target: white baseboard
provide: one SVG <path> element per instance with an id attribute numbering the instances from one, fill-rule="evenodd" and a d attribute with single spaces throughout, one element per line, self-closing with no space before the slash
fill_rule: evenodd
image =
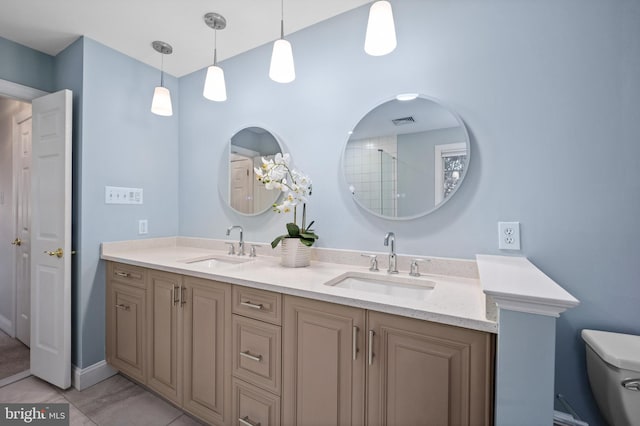
<path id="1" fill-rule="evenodd" d="M 24 371 L 16 374 L 12 376 L 10 376 L 0 380 L 0 388 L 7 385 L 18 381 L 30 376 L 30 370 L 26 370 Z"/>
<path id="2" fill-rule="evenodd" d="M 0 314 L 0 329 L 11 337 L 15 337 L 15 335 L 12 321 L 11 321 L 3 315 Z"/>
<path id="3" fill-rule="evenodd" d="M 104 360 L 85 368 L 80 368 L 74 365 L 72 367 L 72 386 L 79 391 L 80 391 L 96 384 L 116 374 L 118 371 L 112 368 Z"/>

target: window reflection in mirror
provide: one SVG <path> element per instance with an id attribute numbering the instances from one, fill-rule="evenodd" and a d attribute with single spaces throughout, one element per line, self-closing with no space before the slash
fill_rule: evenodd
<path id="1" fill-rule="evenodd" d="M 469 159 L 469 140 L 467 131 L 459 117 L 436 101 L 423 97 L 413 99 L 388 101 L 371 110 L 357 125 L 350 134 L 343 157 L 344 172 L 349 189 L 357 203 L 366 210 L 378 216 L 395 219 L 409 219 L 424 215 L 434 210 L 448 200 L 460 185 L 465 175 Z"/>
<path id="2" fill-rule="evenodd" d="M 257 215 L 270 209 L 280 195 L 280 191 L 266 191 L 265 186 L 256 181 L 254 167 L 261 168 L 262 158 L 269 159 L 274 157 L 276 153 L 281 153 L 282 149 L 277 139 L 268 131 L 259 127 L 247 127 L 236 133 L 230 140 L 229 159 L 229 204 L 231 208 L 240 213 L 248 215 Z"/>

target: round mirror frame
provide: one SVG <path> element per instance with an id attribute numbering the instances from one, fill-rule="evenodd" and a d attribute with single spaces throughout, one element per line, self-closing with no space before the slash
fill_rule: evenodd
<path id="1" fill-rule="evenodd" d="M 218 191 L 223 202 L 233 213 L 247 217 L 252 217 L 259 216 L 271 210 L 273 205 L 277 203 L 282 196 L 282 192 L 273 190 L 275 196 L 272 202 L 263 209 L 257 212 L 251 213 L 246 213 L 238 210 L 232 207 L 230 190 L 231 180 L 231 169 L 230 165 L 231 151 L 230 147 L 233 138 L 241 132 L 248 129 L 255 128 L 261 129 L 265 132 L 270 134 L 280 148 L 280 153 L 285 153 L 285 146 L 281 139 L 273 132 L 263 125 L 253 124 L 240 127 L 229 138 L 225 150 L 226 155 L 221 160 L 221 164 L 218 182 Z"/>
<path id="2" fill-rule="evenodd" d="M 341 158 L 341 162 L 342 176 L 352 199 L 362 210 L 379 218 L 396 221 L 406 221 L 416 219 L 427 215 L 433 213 L 449 201 L 455 194 L 463 183 L 467 174 L 471 157 L 471 146 L 469 134 L 463 121 L 459 115 L 444 103 L 435 98 L 419 94 L 414 98 L 429 101 L 439 106 L 451 115 L 456 121 L 463 132 L 466 146 L 466 155 L 465 166 L 455 186 L 445 198 L 431 208 L 416 214 L 404 216 L 391 216 L 382 214 L 372 210 L 356 197 L 355 192 L 347 175 L 345 164 L 347 148 L 352 136 L 352 131 L 349 132 L 346 140 Z M 372 112 L 381 106 L 389 102 L 396 101 L 400 101 L 396 96 L 383 101 L 367 111 L 360 119 L 353 128 L 354 129 Z"/>

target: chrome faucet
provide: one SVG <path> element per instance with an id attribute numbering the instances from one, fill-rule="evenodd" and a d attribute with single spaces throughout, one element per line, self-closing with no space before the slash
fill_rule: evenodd
<path id="1" fill-rule="evenodd" d="M 392 232 L 388 232 L 384 238 L 384 246 L 390 246 L 389 258 L 388 267 L 387 273 L 394 274 L 398 273 L 397 264 L 397 259 L 395 251 L 395 234 Z"/>
<path id="2" fill-rule="evenodd" d="M 226 235 L 229 236 L 232 230 L 238 228 L 240 233 L 238 247 L 238 255 L 241 256 L 245 255 L 243 236 L 243 229 L 242 227 L 238 225 L 234 225 L 229 227 L 226 232 Z"/>

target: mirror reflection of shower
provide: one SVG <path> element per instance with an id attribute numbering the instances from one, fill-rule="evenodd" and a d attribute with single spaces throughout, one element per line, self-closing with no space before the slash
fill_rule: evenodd
<path id="1" fill-rule="evenodd" d="M 345 166 L 348 180 L 353 188 L 353 193 L 357 192 L 358 199 L 367 208 L 379 214 L 387 216 L 396 216 L 398 208 L 397 142 L 396 136 L 385 136 L 387 137 L 370 138 L 352 142 L 347 145 Z"/>

